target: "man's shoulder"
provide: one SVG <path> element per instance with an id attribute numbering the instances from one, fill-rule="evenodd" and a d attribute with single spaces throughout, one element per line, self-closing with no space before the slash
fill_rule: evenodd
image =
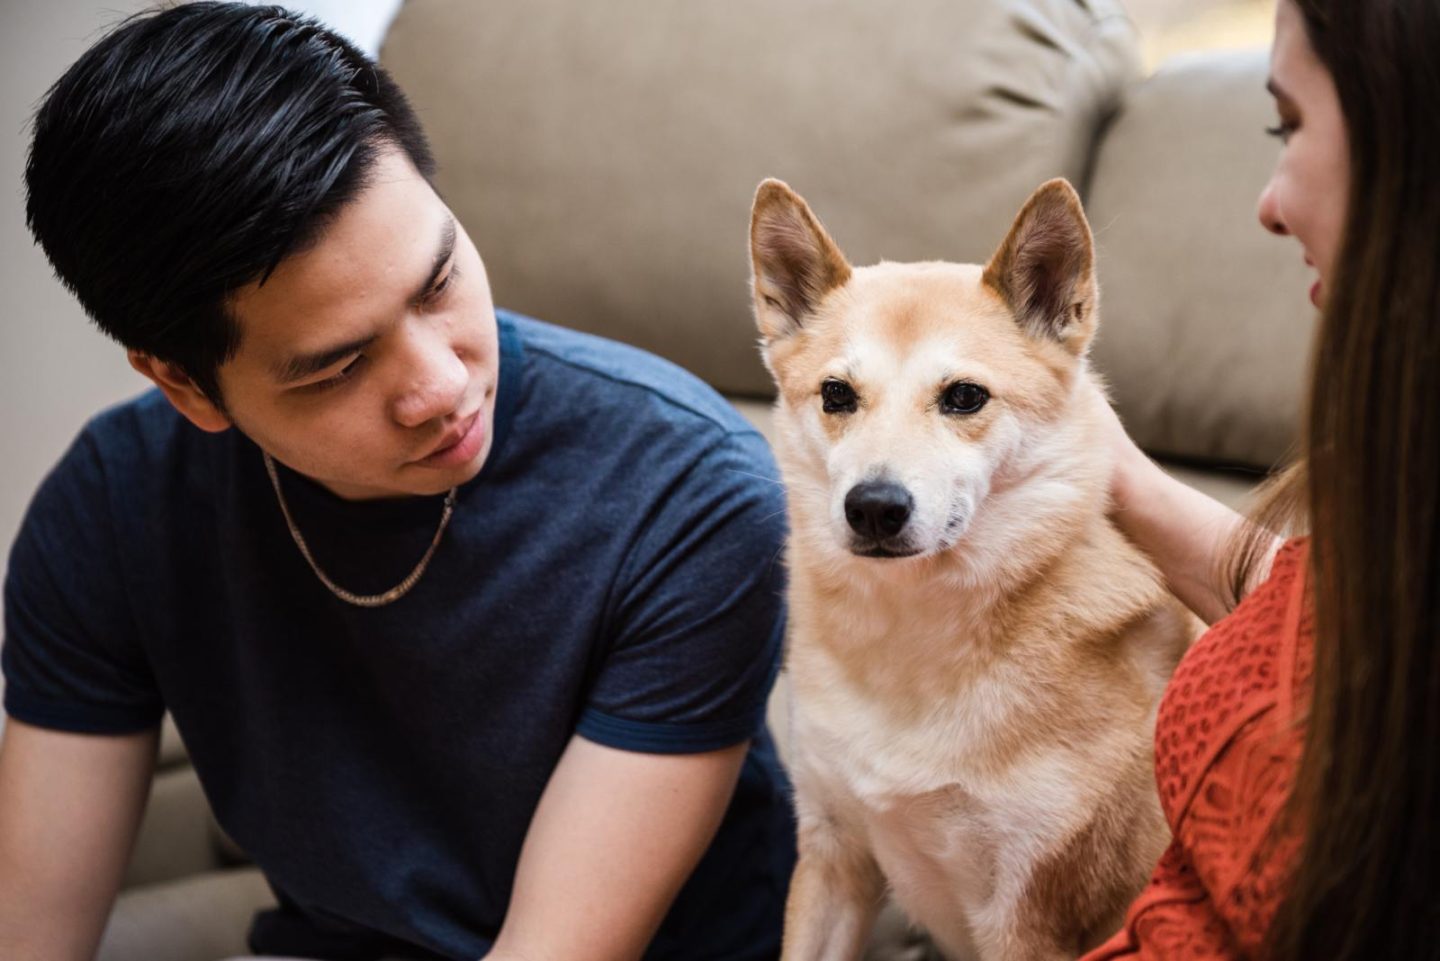
<path id="1" fill-rule="evenodd" d="M 12 548 L 7 591 L 18 591 L 23 581 L 31 591 L 41 591 L 56 558 L 64 558 L 64 571 L 86 570 L 85 565 L 100 565 L 100 569 L 87 571 L 86 591 L 102 591 L 98 582 L 119 583 L 124 573 L 116 560 L 118 545 L 141 546 L 157 529 L 151 521 L 158 515 L 146 505 L 165 505 L 168 511 L 177 500 L 172 496 L 187 475 L 180 466 L 186 457 L 186 430 L 200 433 L 181 418 L 158 391 L 149 391 L 91 416 L 35 490 Z"/>
<path id="2" fill-rule="evenodd" d="M 81 429 L 68 450 L 52 473 L 78 481 L 77 475 L 112 485 L 123 484 L 128 480 L 174 478 L 177 473 L 170 467 L 191 457 L 195 446 L 215 439 L 205 435 L 183 418 L 158 390 L 152 389 L 107 408 L 92 416 Z"/>
<path id="3" fill-rule="evenodd" d="M 82 433 L 102 438 L 129 435 L 164 433 L 171 432 L 184 420 L 158 389 L 151 387 L 132 397 L 100 410 L 87 421 Z"/>
<path id="4" fill-rule="evenodd" d="M 588 388 L 626 407 L 633 415 L 647 409 L 687 430 L 713 428 L 720 433 L 755 433 L 754 429 L 726 399 L 701 379 L 676 364 L 644 350 L 614 340 L 565 328 L 508 311 L 497 311 L 502 323 L 513 328 L 523 347 L 526 367 L 539 379 L 582 377 Z"/>

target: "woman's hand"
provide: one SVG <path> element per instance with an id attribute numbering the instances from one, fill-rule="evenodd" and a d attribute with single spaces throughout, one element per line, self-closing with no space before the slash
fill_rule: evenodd
<path id="1" fill-rule="evenodd" d="M 1103 415 L 1102 442 L 1108 446 L 1113 459 L 1110 487 L 1110 517 L 1117 527 L 1156 563 L 1172 592 L 1209 625 L 1228 613 L 1236 602 L 1224 576 L 1223 559 L 1234 535 L 1247 523 L 1241 514 L 1170 476 L 1134 443 L 1114 410 L 1106 403 Z"/>
<path id="2" fill-rule="evenodd" d="M 1108 402 L 1103 405 L 1102 419 L 1104 443 L 1109 449 L 1112 465 L 1109 489 L 1111 515 L 1123 529 L 1124 525 L 1119 515 L 1127 510 L 1131 499 L 1136 496 L 1145 497 L 1146 488 L 1170 479 L 1140 448 L 1129 435 L 1112 406 Z"/>

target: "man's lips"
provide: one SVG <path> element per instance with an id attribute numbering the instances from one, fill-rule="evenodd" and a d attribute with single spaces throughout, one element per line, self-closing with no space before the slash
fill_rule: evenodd
<path id="1" fill-rule="evenodd" d="M 445 468 L 463 465 L 472 460 L 479 451 L 485 439 L 485 425 L 481 416 L 481 411 L 477 410 L 445 434 L 429 454 L 412 462 L 416 466 L 435 468 Z"/>

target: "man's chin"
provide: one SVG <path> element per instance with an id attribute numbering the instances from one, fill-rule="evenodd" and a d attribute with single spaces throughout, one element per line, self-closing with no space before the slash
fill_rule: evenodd
<path id="1" fill-rule="evenodd" d="M 348 480 L 328 480 L 312 479 L 338 497 L 348 501 L 390 500 L 411 497 L 429 497 L 442 495 L 465 481 L 455 476 L 441 476 L 437 471 L 420 473 L 403 469 L 387 480 L 359 482 Z"/>
<path id="2" fill-rule="evenodd" d="M 396 485 L 401 489 L 396 493 L 408 493 L 415 496 L 433 496 L 447 493 L 452 488 L 464 485 L 480 474 L 487 460 L 489 449 L 488 443 L 472 460 L 465 464 L 443 469 L 439 469 L 409 465 L 402 471 L 401 483 Z"/>

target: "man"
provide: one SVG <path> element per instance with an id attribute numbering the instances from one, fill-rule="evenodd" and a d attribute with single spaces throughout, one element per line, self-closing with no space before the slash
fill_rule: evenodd
<path id="1" fill-rule="evenodd" d="M 481 256 L 428 181 L 434 165 L 416 118 L 387 74 L 336 35 L 280 9 L 200 2 L 131 20 L 95 46 L 61 78 L 38 113 L 27 175 L 29 224 L 63 280 L 157 390 L 92 420 L 37 493 L 13 550 L 5 594 L 6 730 L 0 754 L 0 957 L 14 961 L 92 956 L 143 807 L 162 712 L 172 712 L 220 822 L 265 871 L 281 902 L 251 928 L 253 951 L 318 958 L 679 959 L 774 957 L 794 842 L 785 786 L 762 716 L 780 645 L 782 502 L 765 444 L 714 392 L 671 365 L 633 350 L 494 310 Z"/>

